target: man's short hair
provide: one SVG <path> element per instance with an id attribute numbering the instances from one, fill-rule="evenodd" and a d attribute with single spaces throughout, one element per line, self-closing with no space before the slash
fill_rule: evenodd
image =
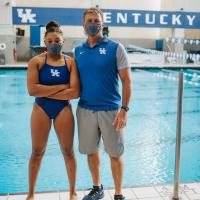
<path id="1" fill-rule="evenodd" d="M 83 20 L 85 20 L 85 18 L 86 14 L 90 13 L 93 14 L 97 14 L 98 15 L 99 13 L 102 19 L 103 22 L 103 13 L 99 8 L 95 7 L 92 7 L 86 10 L 85 11 L 83 14 Z"/>

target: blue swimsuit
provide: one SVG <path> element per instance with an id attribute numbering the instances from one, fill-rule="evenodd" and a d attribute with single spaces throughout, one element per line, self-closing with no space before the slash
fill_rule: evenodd
<path id="1" fill-rule="evenodd" d="M 54 85 L 65 84 L 69 83 L 70 75 L 70 73 L 67 67 L 67 64 L 65 59 L 64 57 L 65 63 L 65 65 L 57 67 L 53 66 L 50 65 L 46 63 L 47 61 L 47 56 L 46 54 L 45 62 L 44 66 L 39 70 L 39 83 L 45 85 Z M 67 100 L 59 100 L 43 97 L 36 97 L 35 99 L 35 103 L 37 103 L 46 113 L 50 119 L 55 119 L 56 117 L 63 108 L 67 105 L 69 105 L 69 101 Z"/>

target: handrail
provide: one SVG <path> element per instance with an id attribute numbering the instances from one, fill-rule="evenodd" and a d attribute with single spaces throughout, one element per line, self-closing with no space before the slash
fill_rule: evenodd
<path id="1" fill-rule="evenodd" d="M 173 198 L 171 199 L 175 200 L 179 200 L 179 184 L 180 166 L 180 158 L 181 140 L 181 134 L 182 128 L 181 130 L 182 120 L 182 109 L 183 91 L 183 72 L 180 72 L 179 75 L 179 80 L 178 97 L 177 120 L 176 140 L 176 147 L 175 164 L 174 181 L 174 185 Z"/>

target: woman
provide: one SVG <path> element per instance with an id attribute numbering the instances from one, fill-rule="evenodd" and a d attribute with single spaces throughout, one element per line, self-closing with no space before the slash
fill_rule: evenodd
<path id="1" fill-rule="evenodd" d="M 36 97 L 31 117 L 32 150 L 32 152 L 29 164 L 29 192 L 26 200 L 33 200 L 36 181 L 42 158 L 44 154 L 51 126 L 52 121 L 58 138 L 61 150 L 63 154 L 67 171 L 70 187 L 70 200 L 78 199 L 75 191 L 76 171 L 76 161 L 73 150 L 74 126 L 74 120 L 70 103 L 69 102 L 70 99 L 78 98 L 80 90 L 78 73 L 74 59 L 68 56 L 64 56 L 61 52 L 64 40 L 62 32 L 59 25 L 54 21 L 47 23 L 44 41 L 47 48 L 47 52 L 41 54 L 31 59 L 28 64 L 27 84 L 29 95 Z"/>

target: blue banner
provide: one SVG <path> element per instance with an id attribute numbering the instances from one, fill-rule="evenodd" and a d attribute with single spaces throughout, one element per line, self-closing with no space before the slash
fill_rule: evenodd
<path id="1" fill-rule="evenodd" d="M 104 21 L 107 26 L 112 26 L 135 27 L 148 27 L 173 28 L 200 29 L 200 13 L 194 12 L 183 12 L 155 11 L 133 10 L 125 10 L 107 9 L 103 9 Z M 82 16 L 85 9 L 67 8 L 50 8 L 28 7 L 30 8 L 24 7 L 13 7 L 13 24 L 18 25 L 16 24 L 23 25 L 21 24 L 34 25 L 43 25 L 47 24 L 49 20 L 54 20 L 58 21 L 62 25 L 82 26 Z"/>

